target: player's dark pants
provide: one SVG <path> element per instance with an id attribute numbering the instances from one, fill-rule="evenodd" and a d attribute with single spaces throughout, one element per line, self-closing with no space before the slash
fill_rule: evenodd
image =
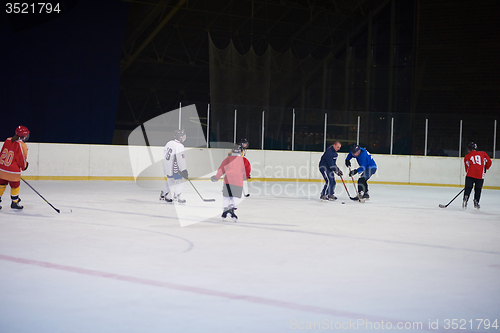
<path id="1" fill-rule="evenodd" d="M 367 168 L 369 169 L 365 169 L 360 175 L 360 177 L 358 180 L 358 192 L 362 192 L 367 193 L 368 191 L 368 186 L 367 182 L 372 175 L 376 173 L 377 169 L 378 168 Z"/>
<path id="2" fill-rule="evenodd" d="M 224 184 L 223 189 L 223 211 L 227 214 L 231 207 L 232 208 L 236 209 L 236 207 L 238 203 L 241 198 L 243 190 L 243 187 L 235 185 L 228 184 Z M 234 214 L 234 210 L 233 213 L 231 214 Z"/>
<path id="3" fill-rule="evenodd" d="M 243 187 L 235 185 L 228 184 L 224 184 L 223 189 L 223 196 L 226 197 L 234 197 L 241 198 L 242 195 Z"/>
<path id="4" fill-rule="evenodd" d="M 321 196 L 328 195 L 333 195 L 334 193 L 335 188 L 336 184 L 334 176 L 334 172 L 329 170 L 325 167 L 324 166 L 320 166 L 320 171 L 326 183 L 325 184 L 323 189 L 321 193 Z"/>
<path id="5" fill-rule="evenodd" d="M 464 198 L 465 200 L 465 197 L 469 198 L 473 187 L 474 185 L 474 200 L 475 200 L 479 203 L 481 195 L 484 179 L 478 179 L 466 176 L 465 183 L 465 187 Z"/>

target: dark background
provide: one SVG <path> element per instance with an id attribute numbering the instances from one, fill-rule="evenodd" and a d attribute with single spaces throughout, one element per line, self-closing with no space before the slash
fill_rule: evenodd
<path id="1" fill-rule="evenodd" d="M 16 127 L 21 124 L 28 127 L 31 133 L 30 141 L 37 142 L 78 143 L 111 143 L 114 131 L 119 87 L 119 64 L 129 3 L 118 1 L 77 0 L 69 1 L 58 1 L 62 12 L 58 14 L 6 14 L 3 0 L 0 16 L 1 45 L 0 64 L 0 112 L 2 116 L 0 131 L 4 137 L 12 136 Z"/>
<path id="2" fill-rule="evenodd" d="M 422 154 L 425 119 L 429 119 L 430 155 L 445 155 L 457 149 L 459 122 L 463 119 L 463 141 L 478 141 L 479 149 L 492 151 L 493 145 L 493 121 L 499 118 L 500 100 L 500 22 L 500 5 L 498 1 L 398 0 L 309 0 L 232 0 L 156 0 L 130 1 L 108 0 L 60 0 L 62 12 L 58 14 L 6 14 L 3 7 L 0 17 L 1 48 L 0 57 L 0 131 L 7 138 L 20 123 L 32 131 L 31 142 L 125 144 L 129 131 L 156 116 L 184 105 L 196 103 L 201 118 L 205 118 L 208 103 L 212 105 L 211 128 L 221 130 L 210 134 L 211 140 L 232 141 L 233 113 L 236 107 L 242 115 L 242 124 L 238 123 L 238 133 L 250 138 L 251 148 L 259 148 L 261 111 L 266 110 L 265 149 L 290 149 L 290 129 L 292 109 L 296 112 L 295 150 L 322 150 L 324 113 L 328 114 L 328 140 L 341 139 L 349 143 L 355 141 L 358 115 L 362 120 L 360 141 L 373 152 L 387 153 L 391 118 L 395 119 L 395 154 Z"/>

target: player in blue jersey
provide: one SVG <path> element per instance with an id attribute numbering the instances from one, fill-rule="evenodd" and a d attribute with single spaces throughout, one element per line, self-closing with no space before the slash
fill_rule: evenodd
<path id="1" fill-rule="evenodd" d="M 350 171 L 349 176 L 359 174 L 358 185 L 358 190 L 360 198 L 367 199 L 370 197 L 368 193 L 368 186 L 367 182 L 372 175 L 377 171 L 377 166 L 373 158 L 369 152 L 364 148 L 359 147 L 359 145 L 354 145 L 351 150 L 351 152 L 347 155 L 345 163 L 348 168 L 350 168 L 351 164 L 350 160 L 354 157 L 357 160 L 359 167 Z"/>
<path id="2" fill-rule="evenodd" d="M 322 156 L 319 165 L 319 169 L 326 183 L 321 193 L 320 199 L 333 201 L 337 199 L 334 195 L 334 190 L 336 184 L 334 174 L 341 176 L 343 175 L 342 171 L 337 167 L 336 163 L 339 151 L 341 147 L 341 143 L 339 141 L 335 141 L 332 145 L 327 148 L 325 152 Z"/>

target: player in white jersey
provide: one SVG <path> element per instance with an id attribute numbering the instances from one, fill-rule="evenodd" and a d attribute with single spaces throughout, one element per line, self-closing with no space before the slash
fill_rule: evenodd
<path id="1" fill-rule="evenodd" d="M 169 141 L 164 148 L 164 174 L 167 178 L 164 189 L 160 195 L 160 200 L 164 200 L 168 202 L 176 201 L 180 203 L 184 203 L 187 201 L 180 197 L 183 188 L 184 182 L 183 178 L 188 179 L 188 174 L 184 151 L 185 151 L 183 143 L 186 139 L 186 135 L 183 129 L 181 130 L 176 130 L 174 136 L 174 140 Z M 167 197 L 170 191 L 173 191 L 173 199 Z"/>

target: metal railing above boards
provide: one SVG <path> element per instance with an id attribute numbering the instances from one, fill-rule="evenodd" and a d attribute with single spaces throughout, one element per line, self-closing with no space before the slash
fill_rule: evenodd
<path id="1" fill-rule="evenodd" d="M 464 157 L 465 153 L 468 142 L 475 142 L 480 150 L 487 152 L 491 158 L 499 158 L 497 131 L 498 117 L 492 116 L 487 117 L 436 114 L 369 112 L 311 109 L 275 108 L 271 107 L 222 105 L 210 104 L 202 106 L 196 104 L 199 119 L 182 119 L 183 104 L 179 108 L 180 125 L 195 121 L 201 125 L 202 131 L 186 134 L 193 139 L 191 146 L 199 146 L 200 142 L 207 147 L 218 148 L 221 144 L 226 148 L 228 143 L 237 143 L 243 138 L 248 140 L 250 149 L 305 151 L 323 151 L 335 141 L 340 141 L 342 145 L 340 152 L 348 152 L 353 144 L 357 144 L 366 148 L 370 153 L 378 154 Z"/>

